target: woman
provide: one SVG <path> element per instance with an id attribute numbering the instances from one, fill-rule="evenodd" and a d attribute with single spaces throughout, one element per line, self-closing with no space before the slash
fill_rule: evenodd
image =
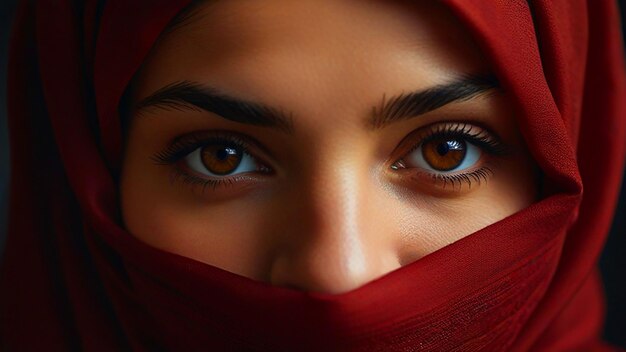
<path id="1" fill-rule="evenodd" d="M 615 5 L 517 1 L 477 4 L 459 2 L 297 1 L 112 1 L 75 4 L 44 1 L 23 4 L 13 43 L 11 124 L 13 159 L 12 220 L 2 274 L 2 342 L 10 349 L 56 346 L 60 349 L 303 350 L 582 350 L 601 349 L 602 295 L 594 266 L 610 223 L 624 158 L 624 74 Z M 45 327 L 36 340 L 30 336 L 32 320 Z"/>

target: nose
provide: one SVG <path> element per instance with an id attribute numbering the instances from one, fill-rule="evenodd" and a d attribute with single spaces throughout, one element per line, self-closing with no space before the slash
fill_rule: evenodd
<path id="1" fill-rule="evenodd" d="M 370 181 L 363 177 L 363 172 L 355 168 L 343 168 L 310 175 L 305 183 L 294 187 L 300 192 L 291 192 L 292 199 L 286 203 L 294 205 L 285 210 L 281 240 L 273 257 L 270 278 L 271 284 L 309 291 L 337 294 L 352 290 L 383 275 L 400 267 L 392 227 L 395 221 L 386 221 L 384 214 L 390 213 L 380 210 L 382 200 Z"/>

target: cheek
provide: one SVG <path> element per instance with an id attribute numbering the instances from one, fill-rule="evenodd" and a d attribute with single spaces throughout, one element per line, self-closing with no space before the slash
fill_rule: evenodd
<path id="1" fill-rule="evenodd" d="M 502 162 L 492 177 L 485 183 L 464 194 L 449 198 L 424 197 L 410 205 L 398 205 L 396 214 L 401 214 L 404 224 L 402 230 L 403 246 L 402 252 L 403 263 L 409 263 L 503 219 L 529 206 L 536 201 L 537 188 L 534 164 L 526 157 Z"/>
<path id="2" fill-rule="evenodd" d="M 258 279 L 263 279 L 266 254 L 270 246 L 266 241 L 268 237 L 264 236 L 262 215 L 257 211 L 250 211 L 244 206 L 226 206 L 213 209 L 198 209 L 194 211 L 185 208 L 167 204 L 168 199 L 162 199 L 163 205 L 153 205 L 132 207 L 133 200 L 127 200 L 131 205 L 125 215 L 129 231 L 140 239 L 149 244 L 160 249 L 194 259 L 245 276 Z"/>

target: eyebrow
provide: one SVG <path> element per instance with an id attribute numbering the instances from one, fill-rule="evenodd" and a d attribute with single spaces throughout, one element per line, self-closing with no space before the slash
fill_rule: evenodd
<path id="1" fill-rule="evenodd" d="M 165 86 L 135 105 L 138 112 L 151 107 L 157 107 L 167 110 L 172 109 L 180 111 L 188 110 L 212 112 L 225 119 L 240 123 L 257 126 L 274 128 L 292 134 L 294 130 L 293 113 L 287 113 L 282 109 L 255 102 L 244 100 L 230 96 L 212 87 L 189 81 L 180 81 Z M 441 84 L 424 90 L 401 94 L 387 100 L 385 94 L 379 107 L 372 107 L 372 113 L 366 121 L 369 128 L 380 129 L 398 121 L 413 118 L 442 107 L 453 102 L 466 101 L 499 86 L 496 78 L 493 74 L 462 76 L 449 83 Z"/>
<path id="2" fill-rule="evenodd" d="M 250 125 L 275 128 L 288 133 L 293 132 L 293 123 L 292 114 L 287 114 L 281 109 L 228 96 L 214 88 L 188 81 L 182 81 L 167 85 L 141 101 L 135 107 L 139 112 L 150 107 L 158 107 L 166 110 L 171 109 L 180 111 L 187 110 L 212 112 L 227 120 Z"/>
<path id="3" fill-rule="evenodd" d="M 383 128 L 395 122 L 412 118 L 419 116 L 442 107 L 453 102 L 467 101 L 483 93 L 499 87 L 498 81 L 495 75 L 491 74 L 486 74 L 482 75 L 470 75 L 462 76 L 448 83 L 437 85 L 428 89 L 399 95 L 387 100 L 385 94 L 379 107 L 373 107 L 371 116 L 368 122 L 369 126 L 374 129 L 378 129 Z"/>

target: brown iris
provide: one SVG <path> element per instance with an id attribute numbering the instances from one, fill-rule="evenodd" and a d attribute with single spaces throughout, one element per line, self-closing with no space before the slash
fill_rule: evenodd
<path id="1" fill-rule="evenodd" d="M 201 159 L 204 166 L 212 173 L 219 175 L 226 175 L 232 173 L 240 163 L 243 157 L 243 152 L 238 148 L 233 146 L 220 144 L 219 144 L 205 146 L 201 151 Z"/>
<path id="2" fill-rule="evenodd" d="M 422 146 L 422 154 L 426 162 L 434 169 L 438 171 L 449 171 L 458 167 L 462 162 L 465 157 L 467 150 L 466 142 L 464 140 L 447 137 L 438 137 L 427 141 Z"/>

